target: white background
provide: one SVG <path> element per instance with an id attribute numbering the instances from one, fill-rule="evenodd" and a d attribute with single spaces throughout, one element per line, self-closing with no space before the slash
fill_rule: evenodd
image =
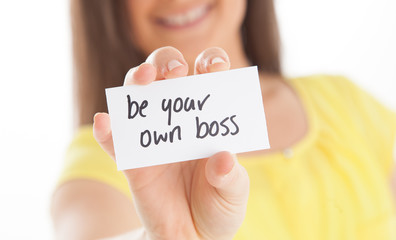
<path id="1" fill-rule="evenodd" d="M 0 77 L 1 81 L 0 94 L 0 153 L 2 166 L 0 168 L 0 239 L 52 239 L 52 228 L 49 216 L 50 197 L 61 166 L 64 153 L 71 138 L 72 103 L 71 82 L 72 76 L 68 1 L 35 0 L 0 1 Z M 385 104 L 396 110 L 396 43 L 396 0 L 276 0 L 284 48 L 284 68 L 287 76 L 296 76 L 317 73 L 344 74 L 373 94 Z"/>

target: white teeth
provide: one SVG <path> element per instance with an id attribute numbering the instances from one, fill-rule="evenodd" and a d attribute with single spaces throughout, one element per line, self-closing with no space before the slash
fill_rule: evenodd
<path id="1" fill-rule="evenodd" d="M 206 6 L 202 6 L 191 10 L 185 13 L 176 15 L 168 16 L 167 17 L 162 19 L 165 24 L 171 26 L 181 27 L 182 26 L 187 25 L 197 20 L 203 16 L 207 12 L 207 8 Z"/>

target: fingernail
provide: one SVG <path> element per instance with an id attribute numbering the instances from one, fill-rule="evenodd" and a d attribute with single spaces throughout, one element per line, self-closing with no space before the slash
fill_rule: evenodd
<path id="1" fill-rule="evenodd" d="M 211 60 L 211 64 L 220 63 L 225 63 L 225 61 L 220 57 L 216 57 Z"/>
<path id="2" fill-rule="evenodd" d="M 171 71 L 177 67 L 182 66 L 183 64 L 177 60 L 171 60 L 170 62 L 169 60 L 167 67 L 168 65 L 168 71 Z"/>
<path id="3" fill-rule="evenodd" d="M 233 175 L 233 172 L 235 168 L 238 163 L 237 156 L 235 154 L 231 154 L 231 155 L 233 159 L 234 163 L 230 171 L 222 176 L 222 178 L 223 180 L 229 178 L 227 177 L 231 175 L 232 173 Z"/>

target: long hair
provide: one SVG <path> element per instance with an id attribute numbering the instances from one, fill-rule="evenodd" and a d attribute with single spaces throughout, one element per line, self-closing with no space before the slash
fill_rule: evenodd
<path id="1" fill-rule="evenodd" d="M 127 9 L 126 0 L 71 0 L 71 8 L 74 62 L 74 87 L 75 122 L 76 126 L 92 123 L 93 115 L 97 112 L 107 112 L 104 88 L 122 85 L 125 73 L 132 67 L 141 64 L 145 59 L 145 55 L 135 47 L 131 34 Z M 258 66 L 259 70 L 270 74 L 281 75 L 280 56 L 280 40 L 273 0 L 248 0 L 246 14 L 241 31 L 245 51 L 251 63 Z"/>

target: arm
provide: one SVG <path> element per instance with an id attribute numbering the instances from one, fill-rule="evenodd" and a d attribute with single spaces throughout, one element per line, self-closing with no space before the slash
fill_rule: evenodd
<path id="1" fill-rule="evenodd" d="M 63 239 L 84 240 L 105 238 L 122 234 L 132 230 L 141 226 L 139 219 L 132 203 L 126 196 L 115 189 L 102 183 L 95 181 L 94 180 L 73 180 L 60 186 L 55 192 L 52 200 L 51 213 L 55 229 L 56 239 Z"/>

